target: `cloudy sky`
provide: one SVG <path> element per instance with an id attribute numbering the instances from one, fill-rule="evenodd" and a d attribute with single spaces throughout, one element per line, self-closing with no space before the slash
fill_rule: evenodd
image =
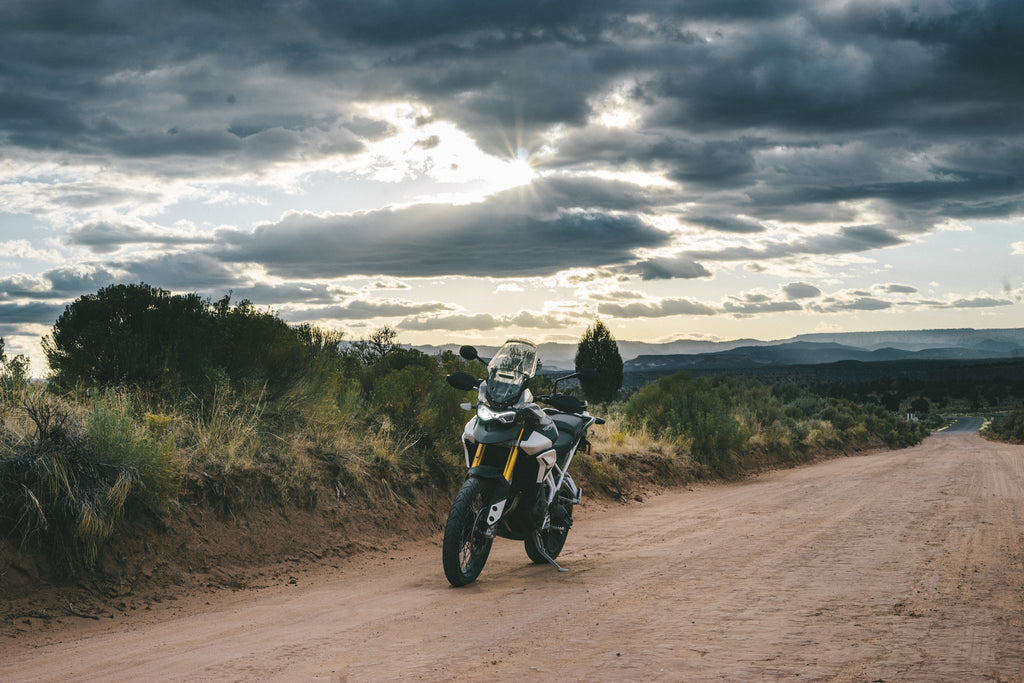
<path id="1" fill-rule="evenodd" d="M 38 342 L 70 301 L 112 283 L 143 282 L 173 291 L 250 300 L 288 320 L 341 329 L 354 339 L 388 323 L 409 343 L 494 342 L 516 334 L 546 341 L 574 341 L 597 316 L 622 340 L 781 338 L 807 332 L 958 327 L 1020 327 L 1024 321 L 1024 9 L 1019 0 L 637 0 L 633 1 L 299 0 L 5 0 L 0 6 L 0 331 L 9 351 L 31 355 L 35 373 L 44 372 Z"/>

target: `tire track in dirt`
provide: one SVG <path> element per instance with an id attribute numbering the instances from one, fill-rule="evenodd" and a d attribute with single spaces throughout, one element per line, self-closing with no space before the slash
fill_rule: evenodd
<path id="1" fill-rule="evenodd" d="M 0 680 L 136 680 L 429 680 L 534 678 L 568 680 L 755 680 L 774 679 L 874 681 L 1021 681 L 1024 673 L 1024 558 L 1021 551 L 1024 510 L 1024 447 L 990 443 L 973 434 L 950 432 L 907 450 L 833 460 L 809 467 L 773 472 L 739 484 L 713 485 L 655 496 L 642 505 L 582 507 L 562 558 L 568 575 L 528 563 L 521 544 L 499 539 L 478 583 L 462 589 L 448 589 L 440 565 L 439 539 L 344 563 L 339 570 L 313 570 L 296 586 L 280 586 L 219 596 L 208 605 L 184 601 L 179 608 L 110 624 L 85 624 L 55 635 L 28 635 L 0 644 Z"/>

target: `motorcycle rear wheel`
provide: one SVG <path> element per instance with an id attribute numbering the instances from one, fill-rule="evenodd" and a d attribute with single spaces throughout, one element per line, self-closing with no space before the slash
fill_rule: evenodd
<path id="1" fill-rule="evenodd" d="M 562 550 L 570 528 L 566 527 L 561 529 L 549 528 L 538 533 L 548 555 L 552 560 L 556 559 Z M 530 534 L 524 541 L 526 553 L 532 562 L 543 565 L 547 560 L 540 552 L 534 535 Z M 568 513 L 568 517 L 571 521 L 572 503 L 564 503 Z"/>
<path id="2" fill-rule="evenodd" d="M 451 508 L 446 525 L 442 545 L 442 558 L 445 576 L 453 587 L 463 586 L 475 581 L 484 567 L 494 539 L 482 535 L 486 524 L 487 507 L 493 483 L 473 477 L 465 481 L 456 496 Z"/>

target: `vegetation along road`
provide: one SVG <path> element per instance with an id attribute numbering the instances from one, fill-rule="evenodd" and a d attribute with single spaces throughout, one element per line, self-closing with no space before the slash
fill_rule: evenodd
<path id="1" fill-rule="evenodd" d="M 509 680 L 525 675 L 547 680 L 679 680 L 1020 681 L 1024 675 L 1024 447 L 988 442 L 973 432 L 954 430 L 934 435 L 916 447 L 769 473 L 747 481 L 655 495 L 642 504 L 582 507 L 562 558 L 569 574 L 528 563 L 520 544 L 499 540 L 479 582 L 464 589 L 449 589 L 441 571 L 438 537 L 395 549 L 390 555 L 358 556 L 337 569 L 313 570 L 294 584 L 177 601 L 153 611 L 100 621 L 72 620 L 57 631 L 27 633 L 0 644 L 0 679 L 219 680 Z"/>

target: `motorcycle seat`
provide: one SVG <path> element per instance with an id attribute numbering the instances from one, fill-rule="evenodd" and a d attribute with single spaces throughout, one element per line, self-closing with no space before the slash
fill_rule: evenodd
<path id="1" fill-rule="evenodd" d="M 559 465 L 562 464 L 572 445 L 583 435 L 587 419 L 575 415 L 559 413 L 549 415 L 558 429 L 558 436 L 554 444 L 554 448 L 556 452 Z"/>

